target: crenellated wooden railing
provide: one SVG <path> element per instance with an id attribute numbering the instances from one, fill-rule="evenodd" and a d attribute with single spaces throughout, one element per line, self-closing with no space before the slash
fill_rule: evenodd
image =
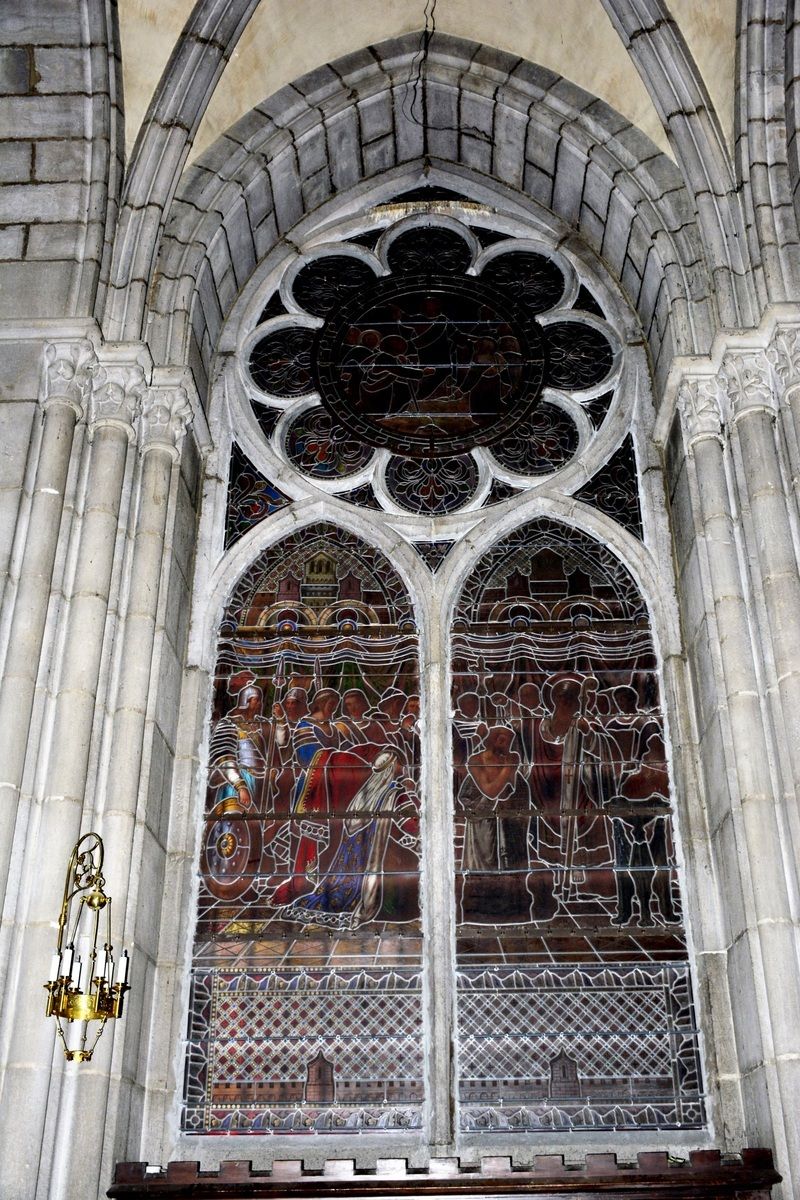
<path id="1" fill-rule="evenodd" d="M 217 1171 L 201 1171 L 197 1162 L 171 1162 L 164 1168 L 151 1168 L 143 1162 L 119 1163 L 107 1195 L 114 1200 L 147 1200 L 158 1197 L 182 1200 L 320 1200 L 368 1197 L 372 1200 L 394 1200 L 399 1197 L 493 1197 L 531 1195 L 547 1198 L 570 1196 L 585 1200 L 600 1196 L 606 1200 L 723 1200 L 768 1200 L 773 1185 L 780 1181 L 769 1149 L 745 1149 L 740 1156 L 723 1158 L 718 1150 L 691 1151 L 688 1160 L 677 1162 L 661 1152 L 639 1153 L 635 1165 L 618 1164 L 615 1154 L 587 1154 L 583 1166 L 566 1165 L 560 1155 L 538 1155 L 529 1169 L 514 1168 L 509 1157 L 482 1158 L 480 1165 L 462 1166 L 459 1159 L 433 1159 L 426 1168 L 409 1167 L 405 1159 L 380 1159 L 374 1169 L 357 1169 L 353 1160 L 328 1160 L 321 1171 L 306 1169 L 301 1160 L 276 1161 L 269 1171 L 253 1170 L 250 1161 L 223 1161 Z"/>

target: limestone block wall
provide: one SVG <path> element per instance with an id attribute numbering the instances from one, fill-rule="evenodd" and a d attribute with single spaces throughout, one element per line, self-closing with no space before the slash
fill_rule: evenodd
<path id="1" fill-rule="evenodd" d="M 3 143 L 0 194 L 0 314 L 3 318 L 85 316 L 92 313 L 109 223 L 114 221 L 121 171 L 122 112 L 118 86 L 119 64 L 114 55 L 115 8 L 103 0 L 82 0 L 77 4 L 47 3 L 28 4 L 21 0 L 9 0 L 0 23 L 0 137 Z"/>

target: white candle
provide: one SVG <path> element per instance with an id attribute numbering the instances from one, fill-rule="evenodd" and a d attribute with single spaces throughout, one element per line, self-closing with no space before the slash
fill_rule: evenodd
<path id="1" fill-rule="evenodd" d="M 79 955 L 76 955 L 73 961 L 71 973 L 70 977 L 72 985 L 80 990 L 81 984 L 82 961 Z"/>
<path id="2" fill-rule="evenodd" d="M 50 981 L 54 982 L 57 981 L 60 976 L 61 957 L 59 953 L 54 953 L 51 960 L 49 977 Z"/>
<path id="3" fill-rule="evenodd" d="M 127 951 L 123 950 L 117 969 L 117 982 L 122 985 L 127 984 L 129 971 L 130 962 Z"/>
<path id="4" fill-rule="evenodd" d="M 74 947 L 70 944 L 67 948 L 67 955 L 63 970 L 63 975 L 70 979 L 70 981 L 74 983 L 73 973 L 74 969 Z"/>
<path id="5" fill-rule="evenodd" d="M 82 969 L 80 986 L 83 991 L 89 993 L 91 986 L 91 978 L 93 961 L 91 957 L 91 942 L 88 935 L 83 935 L 79 938 L 78 949 L 82 964 Z"/>

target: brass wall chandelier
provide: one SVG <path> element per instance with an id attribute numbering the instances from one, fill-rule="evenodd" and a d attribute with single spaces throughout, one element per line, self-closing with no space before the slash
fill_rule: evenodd
<path id="1" fill-rule="evenodd" d="M 90 1060 L 107 1020 L 122 1016 L 124 995 L 129 989 L 129 959 L 127 951 L 123 951 L 118 963 L 114 962 L 111 939 L 111 898 L 105 894 L 103 873 L 104 848 L 100 835 L 91 832 L 82 836 L 73 848 L 67 869 L 58 930 L 57 948 L 51 962 L 49 981 L 44 985 L 48 992 L 46 1015 L 55 1017 L 67 1061 L 85 1062 Z M 69 1026 L 78 1023 L 77 1045 L 70 1046 L 62 1021 Z M 100 1022 L 93 1040 L 89 1042 L 92 1021 Z"/>

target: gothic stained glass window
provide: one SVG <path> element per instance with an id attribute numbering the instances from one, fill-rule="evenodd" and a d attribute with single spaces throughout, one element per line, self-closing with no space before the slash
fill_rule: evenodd
<path id="1" fill-rule="evenodd" d="M 403 586 L 385 559 L 356 538 L 321 524 L 298 532 L 259 557 L 242 578 L 225 613 L 218 649 L 191 991 L 190 1049 L 184 1104 L 184 1129 L 194 1132 L 284 1133 L 378 1131 L 419 1126 L 423 1098 L 419 854 L 417 637 Z"/>
<path id="2" fill-rule="evenodd" d="M 697 1035 L 678 885 L 658 676 L 649 622 L 632 577 L 610 552 L 581 533 L 542 519 L 507 536 L 480 562 L 464 588 L 452 632 L 459 1063 L 462 1130 L 695 1128 L 704 1122 Z"/>
<path id="3" fill-rule="evenodd" d="M 635 454 L 632 441 L 629 434 L 622 444 L 591 480 L 575 493 L 577 498 L 596 507 L 609 515 L 638 537 L 642 538 L 642 522 Z"/>
<path id="4" fill-rule="evenodd" d="M 404 543 L 420 591 L 442 597 L 465 542 L 497 518 L 499 541 L 459 578 L 460 596 L 450 630 L 452 706 L 452 746 L 454 878 L 447 884 L 456 922 L 455 978 L 425 957 L 420 914 L 433 893 L 419 862 L 435 851 L 419 842 L 421 816 L 448 805 L 436 771 L 419 763 L 419 706 L 447 707 L 429 674 L 421 697 L 418 635 L 406 590 L 389 559 L 332 523 L 305 526 L 259 555 L 236 586 L 222 621 L 213 694 L 183 1117 L 187 1133 L 382 1134 L 425 1129 L 424 1045 L 435 1029 L 424 1021 L 423 976 L 455 985 L 457 1012 L 457 1119 L 462 1133 L 697 1129 L 705 1121 L 699 1055 L 677 871 L 658 676 L 647 611 L 632 577 L 611 552 L 583 533 L 543 518 L 508 533 L 516 505 L 532 494 L 580 500 L 642 537 L 637 474 L 619 336 L 566 252 L 475 222 L 475 213 L 403 217 L 386 205 L 366 230 L 297 255 L 257 301 L 241 355 L 245 453 L 233 442 L 224 546 L 281 508 L 335 497 L 368 531 L 379 526 Z M 400 197 L 414 205 L 462 201 L 428 188 Z"/>

